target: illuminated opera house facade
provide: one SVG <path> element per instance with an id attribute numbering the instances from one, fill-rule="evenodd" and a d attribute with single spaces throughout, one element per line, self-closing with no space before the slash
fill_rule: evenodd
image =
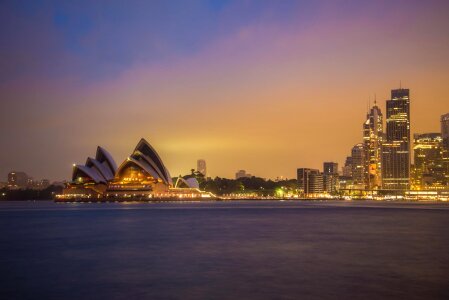
<path id="1" fill-rule="evenodd" d="M 95 158 L 89 157 L 84 165 L 73 165 L 72 180 L 64 190 L 62 195 L 58 195 L 57 199 L 62 200 L 78 199 L 81 200 L 112 200 L 127 199 L 131 200 L 197 198 L 210 198 L 215 196 L 200 190 L 198 182 L 195 178 L 189 178 L 185 179 L 181 177 L 177 178 L 174 183 L 168 170 L 155 150 L 145 139 L 141 139 L 130 156 L 118 167 L 113 158 L 104 148 L 98 146 Z"/>

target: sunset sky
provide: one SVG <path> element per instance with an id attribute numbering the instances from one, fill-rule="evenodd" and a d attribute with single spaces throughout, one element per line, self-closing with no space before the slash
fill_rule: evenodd
<path id="1" fill-rule="evenodd" d="M 119 164 L 130 154 L 141 137 L 146 138 L 156 149 L 173 176 L 188 173 L 199 158 L 206 159 L 209 176 L 232 177 L 239 168 L 260 177 L 273 178 L 280 176 L 294 178 L 298 167 L 322 168 L 322 161 L 336 161 L 341 165 L 353 145 L 362 141 L 362 128 L 369 100 L 375 95 L 385 116 L 385 100 L 389 98 L 391 89 L 400 87 L 410 88 L 412 132 L 439 132 L 439 116 L 449 112 L 449 1 L 279 1 L 241 0 L 237 1 L 0 1 L 0 181 L 6 181 L 6 175 L 10 170 L 24 171 L 35 178 L 70 179 L 72 163 L 84 163 L 87 156 L 94 156 L 97 145 L 105 147 Z"/>

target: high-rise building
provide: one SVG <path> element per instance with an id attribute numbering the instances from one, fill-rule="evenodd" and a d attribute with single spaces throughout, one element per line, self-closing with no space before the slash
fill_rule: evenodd
<path id="1" fill-rule="evenodd" d="M 363 135 L 365 154 L 364 168 L 365 184 L 366 188 L 371 189 L 376 189 L 381 187 L 381 166 L 382 168 L 381 159 L 381 146 L 383 138 L 383 116 L 380 109 L 375 102 L 374 106 L 370 110 L 367 114 L 366 120 L 363 126 Z"/>
<path id="2" fill-rule="evenodd" d="M 449 151 L 449 113 L 446 114 L 441 116 L 441 135 L 443 143 L 443 148 L 447 151 Z"/>
<path id="3" fill-rule="evenodd" d="M 354 146 L 351 151 L 352 163 L 352 175 L 353 183 L 354 185 L 359 187 L 360 188 L 365 188 L 365 148 L 364 144 L 360 143 Z"/>
<path id="4" fill-rule="evenodd" d="M 8 173 L 8 186 L 9 188 L 18 189 L 22 189 L 28 187 L 29 177 L 26 173 L 22 172 L 17 172 L 13 171 L 13 172 Z"/>
<path id="5" fill-rule="evenodd" d="M 414 189 L 429 189 L 442 187 L 445 183 L 442 152 L 442 139 L 440 133 L 427 133 L 423 134 L 414 134 L 414 169 L 412 181 Z"/>
<path id="6" fill-rule="evenodd" d="M 302 168 L 297 168 L 297 177 L 299 188 L 306 195 L 314 194 L 318 194 L 323 192 L 323 176 L 318 169 Z"/>
<path id="7" fill-rule="evenodd" d="M 207 173 L 206 162 L 204 159 L 198 159 L 197 162 L 197 171 L 204 175 L 205 177 Z"/>
<path id="8" fill-rule="evenodd" d="M 323 165 L 323 190 L 331 194 L 335 193 L 337 191 L 339 175 L 338 172 L 338 163 L 334 162 L 324 162 Z"/>
<path id="9" fill-rule="evenodd" d="M 345 163 L 342 169 L 342 172 L 343 176 L 352 178 L 352 156 L 347 156 L 349 157 L 346 157 Z"/>
<path id="10" fill-rule="evenodd" d="M 449 113 L 446 114 L 441 116 L 441 126 L 442 148 L 442 162 L 445 181 L 446 186 L 448 186 L 449 184 Z"/>
<path id="11" fill-rule="evenodd" d="M 334 162 L 324 162 L 323 165 L 323 173 L 327 175 L 338 175 L 338 163 Z"/>
<path id="12" fill-rule="evenodd" d="M 391 91 L 391 100 L 386 100 L 386 109 L 387 113 L 386 126 L 386 140 L 382 146 L 382 187 L 385 189 L 408 189 L 410 186 L 410 104 L 409 89 L 400 88 Z"/>

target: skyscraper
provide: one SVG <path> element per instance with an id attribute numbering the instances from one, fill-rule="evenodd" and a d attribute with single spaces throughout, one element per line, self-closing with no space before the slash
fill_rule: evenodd
<path id="1" fill-rule="evenodd" d="M 365 153 L 365 161 L 364 172 L 366 189 L 375 189 L 381 187 L 381 146 L 383 138 L 383 116 L 380 109 L 377 105 L 376 100 L 374 105 L 367 114 L 366 120 L 363 126 L 363 134 Z"/>
<path id="2" fill-rule="evenodd" d="M 449 151 L 449 113 L 446 114 L 441 116 L 441 136 L 443 140 L 443 146 L 444 150 Z"/>
<path id="3" fill-rule="evenodd" d="M 343 176 L 347 177 L 351 177 L 352 179 L 352 156 L 347 156 L 349 157 L 346 157 L 345 163 L 342 169 L 342 172 Z"/>
<path id="4" fill-rule="evenodd" d="M 383 144 L 382 149 L 382 185 L 384 189 L 408 189 L 410 186 L 410 106 L 409 89 L 400 88 L 391 91 L 391 100 L 386 101 L 387 118 L 386 121 L 386 140 Z"/>
<path id="5" fill-rule="evenodd" d="M 424 134 L 414 134 L 414 165 L 413 188 L 418 189 L 429 189 L 443 186 L 445 181 L 442 160 L 442 139 L 440 133 L 426 133 Z"/>
<path id="6" fill-rule="evenodd" d="M 442 148 L 442 165 L 445 179 L 445 183 L 447 187 L 449 184 L 449 113 L 446 114 L 441 116 L 441 126 Z"/>
<path id="7" fill-rule="evenodd" d="M 204 159 L 198 159 L 197 162 L 197 171 L 204 175 L 205 177 L 207 173 L 206 162 Z"/>
<path id="8" fill-rule="evenodd" d="M 323 189 L 324 191 L 332 194 L 336 192 L 337 190 L 339 174 L 338 173 L 338 163 L 334 162 L 324 162 L 323 165 Z"/>
<path id="9" fill-rule="evenodd" d="M 323 165 L 323 173 L 326 175 L 338 175 L 338 163 L 334 162 L 324 162 Z"/>
<path id="10" fill-rule="evenodd" d="M 365 188 L 365 148 L 364 144 L 360 143 L 354 146 L 351 151 L 352 163 L 352 174 L 353 184 L 359 188 Z"/>

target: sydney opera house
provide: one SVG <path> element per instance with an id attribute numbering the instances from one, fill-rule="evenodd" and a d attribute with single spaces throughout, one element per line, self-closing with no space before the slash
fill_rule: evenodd
<path id="1" fill-rule="evenodd" d="M 189 178 L 185 179 L 181 177 L 177 178 L 174 183 L 168 170 L 155 150 L 145 139 L 141 139 L 130 156 L 118 167 L 111 155 L 103 147 L 98 147 L 95 158 L 89 157 L 84 165 L 74 165 L 72 175 L 71 181 L 64 190 L 62 195 L 58 195 L 57 200 L 79 200 L 102 201 L 126 199 L 131 200 L 146 200 L 192 198 L 210 198 L 215 196 L 200 190 L 198 182 L 195 178 Z"/>

